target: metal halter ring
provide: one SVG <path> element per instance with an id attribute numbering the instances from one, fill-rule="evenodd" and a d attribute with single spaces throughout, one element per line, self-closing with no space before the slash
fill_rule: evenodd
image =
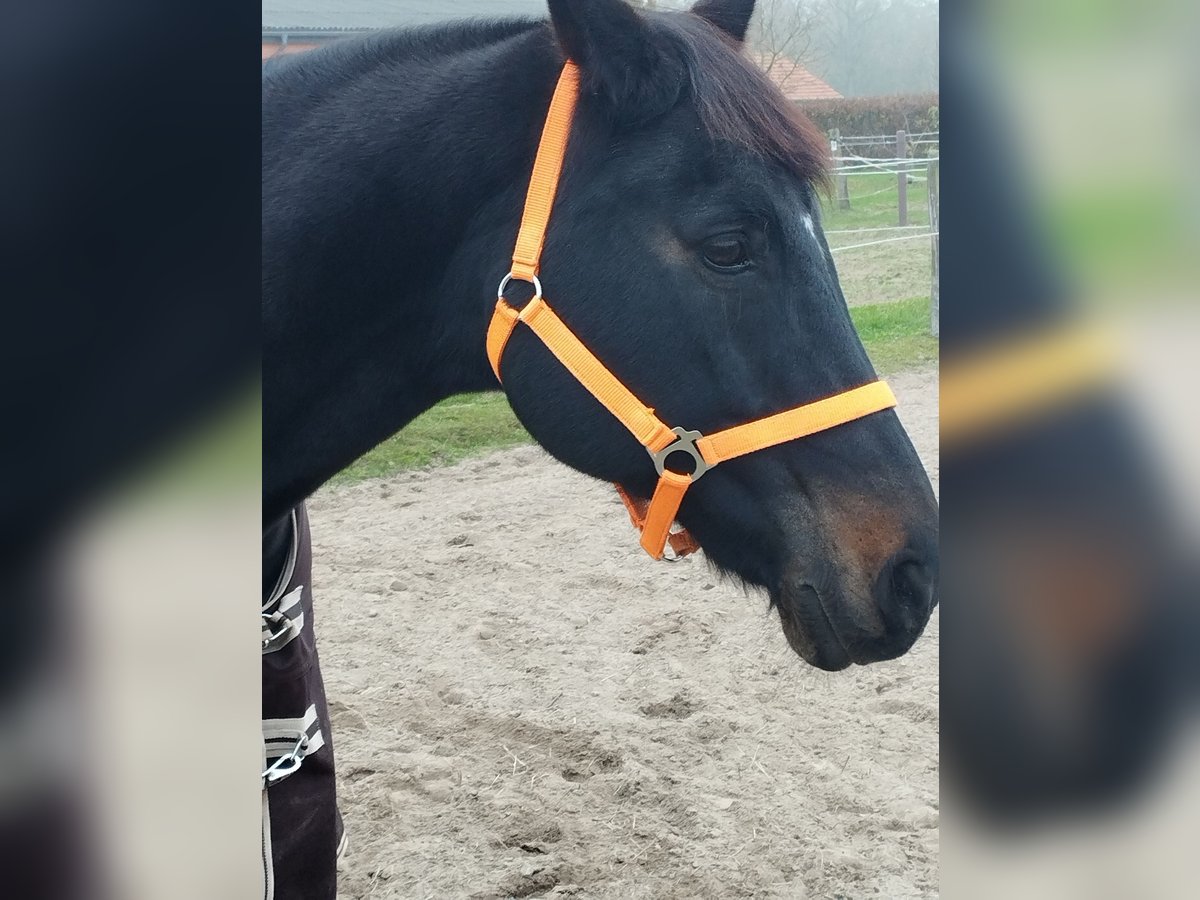
<path id="1" fill-rule="evenodd" d="M 501 281 L 498 288 L 497 295 L 498 300 L 505 300 L 504 293 L 509 284 L 514 280 L 520 280 L 529 282 L 533 285 L 535 292 L 533 300 L 537 300 L 542 298 L 542 285 L 536 275 L 527 277 L 517 276 L 510 272 Z"/>
<path id="2" fill-rule="evenodd" d="M 649 451 L 658 474 L 662 476 L 666 470 L 665 464 L 668 457 L 673 453 L 680 452 L 689 454 L 695 462 L 695 469 L 690 475 L 691 482 L 695 482 L 711 467 L 705 460 L 696 444 L 703 436 L 700 432 L 676 427 L 671 430 L 676 435 L 677 439 L 665 448 L 657 452 Z"/>

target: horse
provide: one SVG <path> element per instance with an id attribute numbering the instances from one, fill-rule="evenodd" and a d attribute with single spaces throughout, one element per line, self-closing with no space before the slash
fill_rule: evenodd
<path id="1" fill-rule="evenodd" d="M 754 6 L 752 0 L 704 0 L 686 12 L 638 12 L 620 0 L 549 0 L 550 20 L 479 21 L 374 34 L 280 60 L 263 71 L 262 140 L 264 597 L 276 592 L 296 555 L 304 499 L 337 472 L 441 400 L 458 393 L 501 389 L 532 438 L 563 464 L 647 500 L 655 490 L 656 471 L 642 446 L 527 328 L 514 331 L 504 352 L 501 387 L 489 364 L 485 343 L 552 94 L 568 59 L 579 71 L 578 99 L 541 261 L 541 279 L 560 319 L 626 386 L 665 419 L 709 434 L 878 380 L 853 326 L 821 224 L 819 197 L 825 185 L 827 144 L 819 133 L 740 52 Z M 938 508 L 926 473 L 894 410 L 887 409 L 729 461 L 694 482 L 677 516 L 718 571 L 766 593 L 792 649 L 811 665 L 829 671 L 896 658 L 914 645 L 938 600 Z"/>

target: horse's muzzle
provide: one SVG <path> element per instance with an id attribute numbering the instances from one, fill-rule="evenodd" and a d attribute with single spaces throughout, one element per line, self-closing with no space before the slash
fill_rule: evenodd
<path id="1" fill-rule="evenodd" d="M 923 631 L 937 602 L 937 588 L 938 568 L 936 547 L 923 549 L 910 544 L 886 562 L 877 578 L 872 594 L 883 623 L 883 633 L 881 637 L 864 641 L 857 645 L 858 655 L 865 655 L 868 662 L 895 658 L 908 651 Z"/>
<path id="2" fill-rule="evenodd" d="M 785 635 L 794 650 L 811 665 L 829 671 L 838 671 L 852 664 L 866 664 L 893 659 L 906 653 L 921 635 L 937 602 L 938 559 L 935 539 L 910 539 L 904 548 L 890 557 L 875 576 L 872 590 L 854 590 L 848 581 L 830 574 L 814 583 L 802 580 L 784 586 L 773 594 Z"/>

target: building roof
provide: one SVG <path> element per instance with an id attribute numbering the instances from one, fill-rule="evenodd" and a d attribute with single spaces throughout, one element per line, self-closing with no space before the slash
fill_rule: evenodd
<path id="1" fill-rule="evenodd" d="M 374 30 L 388 27 L 425 24 L 470 17 L 496 18 L 510 16 L 528 16 L 545 17 L 547 10 L 545 0 L 261 0 L 263 33 L 336 33 Z"/>
<path id="2" fill-rule="evenodd" d="M 790 58 L 778 56 L 773 59 L 763 55 L 752 55 L 752 60 L 767 73 L 769 78 L 779 87 L 787 99 L 795 102 L 824 99 L 839 99 L 843 96 L 828 84 L 810 72 L 803 66 Z"/>

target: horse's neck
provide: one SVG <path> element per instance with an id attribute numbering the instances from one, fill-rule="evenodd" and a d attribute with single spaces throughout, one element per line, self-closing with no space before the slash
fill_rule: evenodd
<path id="1" fill-rule="evenodd" d="M 504 275 L 537 136 L 558 65 L 543 31 L 532 31 L 446 59 L 443 65 L 386 60 L 317 99 L 282 82 L 265 93 L 264 144 L 271 144 L 263 174 L 264 332 L 264 513 L 274 519 L 349 463 L 445 396 L 495 387 L 484 353 L 490 283 Z M 339 77 L 337 56 L 305 72 L 309 79 Z M 345 66 L 364 65 L 348 57 Z"/>

